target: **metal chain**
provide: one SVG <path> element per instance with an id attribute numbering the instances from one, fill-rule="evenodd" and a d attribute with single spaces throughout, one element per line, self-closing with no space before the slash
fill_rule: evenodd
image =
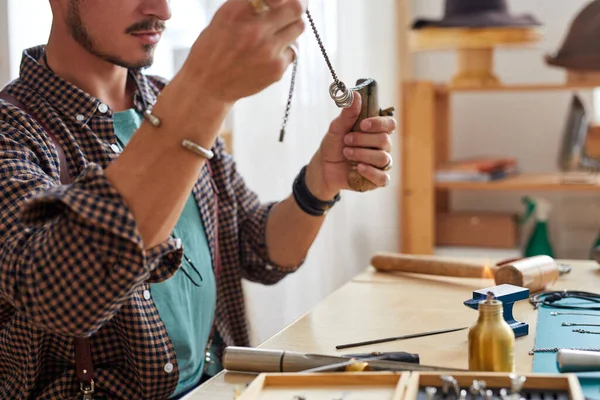
<path id="1" fill-rule="evenodd" d="M 323 43 L 317 30 L 313 19 L 308 9 L 307 8 L 306 13 L 319 46 L 334 80 L 334 81 L 342 90 L 346 88 L 345 84 L 339 80 L 335 71 L 331 63 L 328 55 L 324 47 Z"/>
<path id="2" fill-rule="evenodd" d="M 596 327 L 600 327 L 600 324 L 592 324 L 578 323 L 574 323 L 564 322 L 560 325 L 565 326 L 583 326 Z"/>
<path id="3" fill-rule="evenodd" d="M 592 331 L 580 329 L 574 329 L 573 332 L 587 334 L 600 334 L 600 332 L 596 331 Z"/>
<path id="4" fill-rule="evenodd" d="M 600 317 L 600 314 L 583 313 L 571 312 L 551 312 L 551 316 L 566 315 L 578 315 Z"/>
<path id="5" fill-rule="evenodd" d="M 285 127 L 286 127 L 290 112 L 292 101 L 295 84 L 296 78 L 297 69 L 298 61 L 297 56 L 294 60 L 293 65 L 292 77 L 290 87 L 284 118 L 282 126 L 280 133 L 279 141 L 282 143 L 285 135 Z"/>
<path id="6" fill-rule="evenodd" d="M 353 89 L 349 89 L 343 82 L 339 80 L 324 46 L 313 19 L 308 9 L 307 8 L 306 13 L 319 46 L 322 54 L 333 78 L 334 82 L 330 85 L 329 90 L 330 97 L 332 98 L 337 106 L 341 108 L 348 108 L 353 104 L 354 98 L 354 93 Z M 295 84 L 297 71 L 297 57 L 295 58 L 293 68 L 290 89 L 288 96 L 285 114 L 280 133 L 279 141 L 282 142 L 285 135 L 285 130 L 289 117 Z"/>
<path id="7" fill-rule="evenodd" d="M 339 80 L 326 51 L 313 19 L 308 9 L 306 13 L 317 41 L 334 81 L 330 86 L 329 90 L 330 96 L 339 108 L 348 108 L 353 104 L 354 96 L 353 90 L 348 88 L 343 82 Z"/>
<path id="8" fill-rule="evenodd" d="M 583 351 L 600 352 L 600 348 L 533 348 L 529 353 L 531 356 L 535 353 L 555 353 L 559 351 L 560 350 L 572 350 Z"/>

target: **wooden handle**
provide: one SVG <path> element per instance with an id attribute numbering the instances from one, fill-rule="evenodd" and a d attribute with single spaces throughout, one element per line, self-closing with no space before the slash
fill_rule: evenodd
<path id="1" fill-rule="evenodd" d="M 500 266 L 495 272 L 494 277 L 497 285 L 504 284 L 509 284 L 528 288 L 533 293 L 544 290 L 555 282 L 559 277 L 559 272 L 558 265 L 552 257 L 545 255 L 541 255 L 522 259 Z"/>
<path id="2" fill-rule="evenodd" d="M 371 265 L 380 272 L 404 272 L 417 273 L 431 275 L 472 278 L 483 278 L 492 279 L 496 267 L 481 264 L 461 262 L 457 261 L 443 260 L 434 257 L 417 255 L 409 255 L 393 253 L 378 253 L 373 256 L 371 260 Z"/>
<path id="3" fill-rule="evenodd" d="M 372 82 L 357 91 L 361 95 L 362 103 L 361 111 L 352 131 L 355 132 L 360 132 L 360 125 L 362 121 L 368 118 L 375 117 L 380 115 L 380 110 L 378 98 L 378 91 L 376 81 L 372 80 Z M 362 176 L 356 169 L 358 164 L 352 161 L 348 181 L 349 185 L 352 190 L 360 192 L 364 192 L 376 189 L 378 185 L 376 185 Z M 367 79 L 361 79 L 357 81 L 357 86 L 365 82 Z"/>

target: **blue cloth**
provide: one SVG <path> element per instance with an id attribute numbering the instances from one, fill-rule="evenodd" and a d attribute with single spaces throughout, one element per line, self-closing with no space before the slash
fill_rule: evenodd
<path id="1" fill-rule="evenodd" d="M 172 396 L 173 398 L 198 384 L 204 372 L 206 347 L 213 322 L 216 304 L 216 286 L 209 245 L 198 207 L 193 195 L 191 194 L 174 229 L 174 235 L 182 240 L 185 256 L 181 268 L 169 279 L 163 282 L 151 285 L 151 294 L 174 347 L 180 374 L 178 385 Z M 128 110 L 114 114 L 115 134 L 125 146 L 140 125 L 143 117 L 134 110 Z M 192 280 L 200 287 L 193 285 Z M 192 264 L 199 273 L 193 269 Z"/>
<path id="2" fill-rule="evenodd" d="M 551 316 L 552 311 L 596 314 L 600 315 L 599 311 L 574 310 L 551 308 L 542 305 L 538 311 L 538 317 L 535 342 L 535 348 L 599 348 L 598 335 L 577 333 L 572 331 L 581 327 L 561 326 L 562 322 L 581 323 L 600 323 L 600 318 L 591 316 L 571 315 L 565 315 Z M 600 372 L 587 372 L 585 373 L 575 373 L 578 377 L 585 397 L 592 400 L 600 400 Z M 533 358 L 533 372 L 540 373 L 559 373 L 556 361 L 557 353 L 536 353 Z M 576 303 L 581 306 L 583 301 L 575 299 L 562 299 L 559 304 L 571 304 Z M 587 302 L 583 306 L 593 305 Z M 595 330 L 593 327 L 588 330 Z"/>

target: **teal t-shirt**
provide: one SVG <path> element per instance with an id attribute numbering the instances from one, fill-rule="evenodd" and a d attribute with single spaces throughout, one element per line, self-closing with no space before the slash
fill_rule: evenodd
<path id="1" fill-rule="evenodd" d="M 163 282 L 150 285 L 152 297 L 174 346 L 180 373 L 178 385 L 172 397 L 176 396 L 197 384 L 203 375 L 206 346 L 212 327 L 216 305 L 216 285 L 209 246 L 204 227 L 196 201 L 191 193 L 173 232 L 182 242 L 185 255 L 181 268 L 171 278 Z M 140 126 L 143 117 L 133 109 L 113 114 L 115 134 L 125 146 Z"/>

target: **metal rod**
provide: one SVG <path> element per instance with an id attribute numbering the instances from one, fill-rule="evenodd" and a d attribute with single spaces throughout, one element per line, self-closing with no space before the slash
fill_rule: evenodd
<path id="1" fill-rule="evenodd" d="M 446 333 L 458 331 L 468 329 L 468 327 L 463 327 L 461 328 L 457 328 L 440 330 L 420 333 L 418 333 L 401 336 L 385 338 L 373 340 L 354 343 L 340 345 L 336 346 L 336 349 L 343 349 L 373 344 L 383 343 L 387 342 L 428 336 Z"/>

